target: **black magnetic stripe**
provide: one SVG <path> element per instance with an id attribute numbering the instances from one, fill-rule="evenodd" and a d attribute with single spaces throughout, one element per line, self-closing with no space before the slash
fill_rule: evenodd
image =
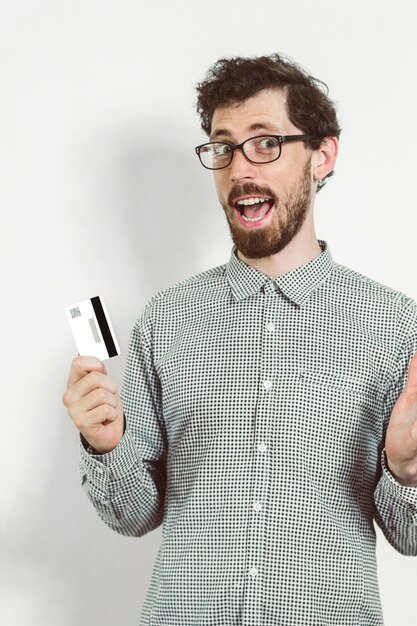
<path id="1" fill-rule="evenodd" d="M 117 352 L 110 329 L 100 300 L 99 296 L 90 299 L 102 334 L 107 350 L 109 357 L 117 356 Z"/>

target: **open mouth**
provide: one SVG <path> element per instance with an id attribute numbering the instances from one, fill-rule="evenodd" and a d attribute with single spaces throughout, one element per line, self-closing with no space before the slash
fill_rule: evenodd
<path id="1" fill-rule="evenodd" d="M 251 197 L 241 198 L 234 202 L 234 207 L 237 213 L 239 220 L 240 221 L 248 225 L 252 224 L 255 225 L 259 223 L 268 215 L 272 208 L 274 203 L 272 198 L 260 196 L 253 196 Z"/>

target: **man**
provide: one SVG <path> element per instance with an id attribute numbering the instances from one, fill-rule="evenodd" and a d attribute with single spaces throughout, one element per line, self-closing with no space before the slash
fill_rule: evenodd
<path id="1" fill-rule="evenodd" d="M 335 112 L 322 84 L 287 59 L 276 55 L 251 59 L 238 58 L 218 61 L 198 88 L 198 111 L 210 141 L 195 148 L 203 166 L 213 170 L 215 184 L 235 245 L 229 263 L 185 281 L 154 296 L 133 328 L 121 398 L 100 360 L 82 356 L 73 360 L 64 402 L 82 435 L 81 457 L 82 479 L 90 498 L 103 520 L 118 533 L 140 536 L 163 522 L 163 539 L 143 613 L 142 624 L 164 626 L 209 625 L 230 626 L 379 625 L 383 623 L 376 575 L 374 518 L 392 545 L 403 554 L 417 555 L 417 308 L 411 299 L 334 262 L 326 243 L 316 238 L 313 215 L 315 194 L 334 170 L 340 130 Z"/>

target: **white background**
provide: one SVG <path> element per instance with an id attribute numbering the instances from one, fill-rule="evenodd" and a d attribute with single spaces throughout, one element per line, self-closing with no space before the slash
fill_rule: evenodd
<path id="1" fill-rule="evenodd" d="M 335 177 L 319 195 L 316 210 L 318 236 L 328 242 L 334 259 L 417 299 L 416 260 L 416 94 L 417 10 L 414 1 L 355 0 L 348 2 L 300 0 L 283 4 L 276 0 L 213 0 L 209 2 L 118 0 L 0 0 L 0 107 L 1 429 L 0 448 L 1 506 L 1 579 L 0 622 L 6 626 L 136 625 L 160 538 L 160 530 L 140 539 L 121 537 L 102 524 L 78 484 L 78 436 L 61 402 L 71 360 L 76 352 L 63 306 L 100 294 L 104 295 L 123 354 L 107 363 L 109 373 L 120 386 L 131 327 L 147 299 L 160 288 L 227 260 L 230 250 L 228 230 L 212 186 L 211 174 L 200 166 L 192 149 L 204 139 L 194 110 L 195 84 L 202 79 L 209 65 L 222 56 L 285 52 L 327 83 L 338 107 L 343 133 Z M 417 560 L 397 554 L 378 531 L 379 577 L 387 626 L 412 626 L 417 622 Z"/>

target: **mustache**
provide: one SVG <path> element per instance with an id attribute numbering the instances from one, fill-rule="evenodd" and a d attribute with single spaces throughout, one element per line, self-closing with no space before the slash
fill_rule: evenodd
<path id="1" fill-rule="evenodd" d="M 238 198 L 244 195 L 254 195 L 263 197 L 266 196 L 273 199 L 275 204 L 277 203 L 277 198 L 274 192 L 268 187 L 263 187 L 259 186 L 254 183 L 246 183 L 242 184 L 233 186 L 231 190 L 228 195 L 228 199 L 227 199 L 229 206 L 232 206 Z"/>

